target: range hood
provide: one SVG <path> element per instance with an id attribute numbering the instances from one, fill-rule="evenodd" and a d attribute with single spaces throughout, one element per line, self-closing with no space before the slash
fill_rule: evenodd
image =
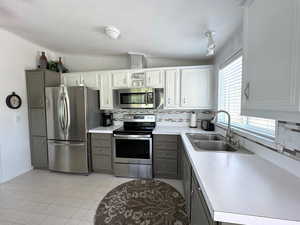
<path id="1" fill-rule="evenodd" d="M 145 56 L 144 54 L 140 53 L 129 52 L 128 55 L 129 55 L 130 67 L 132 69 L 142 69 L 147 67 L 146 63 Z"/>

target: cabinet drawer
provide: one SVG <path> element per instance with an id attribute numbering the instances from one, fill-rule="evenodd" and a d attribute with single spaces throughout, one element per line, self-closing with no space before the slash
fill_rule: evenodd
<path id="1" fill-rule="evenodd" d="M 155 151 L 154 154 L 154 158 L 161 159 L 172 159 L 177 160 L 177 151 L 166 151 L 162 150 L 164 151 L 158 150 L 160 151 Z"/>
<path id="2" fill-rule="evenodd" d="M 109 147 L 103 147 L 93 146 L 92 149 L 92 153 L 94 154 L 107 155 L 111 155 L 111 148 Z"/>
<path id="3" fill-rule="evenodd" d="M 157 149 L 169 151 L 177 151 L 178 144 L 176 143 L 178 142 L 172 142 L 174 143 L 168 142 L 158 142 L 160 143 L 155 142 L 154 146 L 156 150 Z"/>
<path id="4" fill-rule="evenodd" d="M 176 178 L 177 176 L 177 160 L 169 159 L 155 159 L 154 162 L 154 168 L 155 176 L 160 177 L 172 178 Z"/>
<path id="5" fill-rule="evenodd" d="M 110 155 L 103 155 L 93 154 L 92 157 L 93 170 L 96 172 L 103 172 L 112 173 L 112 160 Z"/>
<path id="6" fill-rule="evenodd" d="M 97 134 L 93 134 L 92 137 L 92 146 L 105 147 L 111 147 L 112 145 L 112 135 L 110 134 L 100 134 L 102 135 Z"/>
<path id="7" fill-rule="evenodd" d="M 173 142 L 177 143 L 178 137 L 177 135 L 154 135 L 154 142 L 156 143 L 161 142 L 163 143 L 168 142 L 175 143 Z"/>

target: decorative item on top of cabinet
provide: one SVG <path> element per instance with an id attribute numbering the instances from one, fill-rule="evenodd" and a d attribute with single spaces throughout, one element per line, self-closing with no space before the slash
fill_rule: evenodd
<path id="1" fill-rule="evenodd" d="M 41 53 L 41 55 L 39 61 L 39 63 L 38 68 L 41 69 L 47 69 L 48 67 L 48 61 L 44 51 Z"/>
<path id="2" fill-rule="evenodd" d="M 180 80 L 181 86 L 181 97 L 180 104 L 181 108 L 196 109 L 210 109 L 213 107 L 212 96 L 213 98 L 212 79 L 212 66 L 202 66 L 204 67 L 194 68 L 181 69 L 181 76 Z"/>
<path id="3" fill-rule="evenodd" d="M 58 71 L 56 72 L 63 73 L 67 73 L 68 71 L 68 70 L 64 65 L 62 61 L 62 57 L 59 57 L 59 59 L 57 63 L 57 67 Z"/>
<path id="4" fill-rule="evenodd" d="M 243 58 L 244 62 L 243 67 L 243 79 L 242 115 L 275 119 L 297 122 L 300 122 L 299 112 L 300 110 L 300 46 L 300 0 L 289 0 L 285 1 L 279 0 L 268 0 L 260 1 L 256 0 L 245 7 L 244 20 L 244 35 Z M 266 5 L 272 6 L 270 10 L 266 10 Z"/>
<path id="5" fill-rule="evenodd" d="M 102 72 L 98 74 L 98 80 L 100 88 L 100 109 L 113 109 L 113 98 L 112 81 L 112 77 L 110 72 Z"/>
<path id="6" fill-rule="evenodd" d="M 180 98 L 180 91 L 179 93 L 180 87 L 180 78 L 179 71 L 180 70 L 176 69 L 165 70 L 165 108 L 168 109 L 174 109 L 179 108 Z"/>
<path id="7" fill-rule="evenodd" d="M 129 73 L 126 71 L 114 71 L 112 72 L 113 88 L 128 88 L 130 86 L 129 81 Z"/>
<path id="8" fill-rule="evenodd" d="M 180 160 L 181 156 L 178 153 L 179 149 L 178 148 L 178 136 L 176 135 L 161 135 L 157 134 L 159 135 L 154 135 L 153 142 L 154 142 L 153 153 L 154 175 L 154 177 L 159 178 L 163 178 L 178 179 L 180 175 L 179 172 Z"/>
<path id="9" fill-rule="evenodd" d="M 157 88 L 163 88 L 164 86 L 164 75 L 162 70 L 149 70 L 151 71 L 146 71 L 146 87 Z"/>
<path id="10" fill-rule="evenodd" d="M 99 172 L 112 174 L 113 173 L 112 162 L 112 134 L 92 134 L 91 137 L 92 160 L 92 167 L 94 172 Z"/>

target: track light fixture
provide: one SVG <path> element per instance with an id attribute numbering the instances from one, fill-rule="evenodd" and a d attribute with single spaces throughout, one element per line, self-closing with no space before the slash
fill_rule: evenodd
<path id="1" fill-rule="evenodd" d="M 208 31 L 205 33 L 205 37 L 206 37 L 208 41 L 207 50 L 207 56 L 211 56 L 215 54 L 216 44 L 213 38 L 215 34 L 215 32 L 213 31 Z"/>

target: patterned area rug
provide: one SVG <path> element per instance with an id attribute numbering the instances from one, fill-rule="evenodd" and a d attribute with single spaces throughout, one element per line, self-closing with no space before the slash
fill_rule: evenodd
<path id="1" fill-rule="evenodd" d="M 161 181 L 150 179 L 152 180 L 134 180 L 123 184 L 110 191 L 103 199 L 98 207 L 95 217 L 95 225 L 188 225 L 188 218 L 184 208 L 185 204 L 184 198 L 182 196 L 175 188 Z"/>

